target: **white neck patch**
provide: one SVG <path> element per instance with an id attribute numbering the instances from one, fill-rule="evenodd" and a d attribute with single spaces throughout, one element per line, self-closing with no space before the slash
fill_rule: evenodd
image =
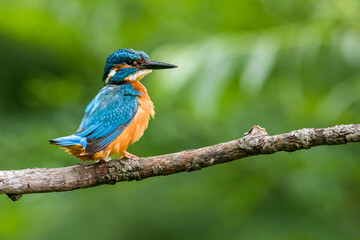
<path id="1" fill-rule="evenodd" d="M 152 70 L 148 69 L 144 69 L 146 70 L 141 70 L 136 72 L 136 73 L 130 75 L 125 78 L 123 78 L 127 81 L 137 81 L 142 79 L 143 77 L 152 72 Z M 117 72 L 115 69 L 112 69 L 109 73 L 105 81 L 107 85 L 109 83 L 112 78 Z"/>
<path id="2" fill-rule="evenodd" d="M 143 70 L 138 71 L 135 73 L 130 75 L 125 78 L 124 79 L 128 81 L 137 81 L 142 79 L 143 77 L 152 72 L 153 71 L 149 69 L 145 69 Z"/>
<path id="3" fill-rule="evenodd" d="M 111 78 L 116 74 L 116 70 L 114 69 L 112 69 L 109 73 L 105 81 L 106 83 L 107 84 L 108 84 Z"/>

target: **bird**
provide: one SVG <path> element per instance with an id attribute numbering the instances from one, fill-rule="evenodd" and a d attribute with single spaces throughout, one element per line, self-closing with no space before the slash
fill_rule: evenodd
<path id="1" fill-rule="evenodd" d="M 123 154 L 121 159 L 125 157 L 137 158 L 137 156 L 126 151 L 129 145 L 139 140 L 147 128 L 150 117 L 154 117 L 155 112 L 153 103 L 150 98 L 144 85 L 139 82 L 142 78 L 156 69 L 163 69 L 176 68 L 176 65 L 150 60 L 149 56 L 144 52 L 126 48 L 122 48 L 112 53 L 107 57 L 104 69 L 102 80 L 105 85 L 88 105 L 85 109 L 85 113 L 78 129 L 75 134 L 50 140 L 50 143 L 58 146 L 70 154 L 84 161 L 93 160 L 97 160 L 100 162 L 108 162 L 113 154 Z"/>

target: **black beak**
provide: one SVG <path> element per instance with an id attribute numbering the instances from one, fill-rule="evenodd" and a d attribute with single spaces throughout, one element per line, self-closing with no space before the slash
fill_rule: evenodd
<path id="1" fill-rule="evenodd" d="M 177 68 L 177 66 L 175 65 L 161 62 L 153 61 L 149 61 L 151 60 L 147 61 L 141 64 L 140 67 L 142 69 L 162 69 Z"/>

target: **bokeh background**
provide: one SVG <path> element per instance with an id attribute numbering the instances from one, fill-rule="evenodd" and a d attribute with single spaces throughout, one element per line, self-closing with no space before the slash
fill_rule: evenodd
<path id="1" fill-rule="evenodd" d="M 129 151 L 140 156 L 151 156 L 199 147 L 239 138 L 254 124 L 260 124 L 272 135 L 307 127 L 327 127 L 339 124 L 358 123 L 360 113 L 360 0 L 242 0 L 224 1 L 208 0 L 160 1 L 40 0 L 0 0 L 0 169 L 5 170 L 35 167 L 59 167 L 78 164 L 79 160 L 48 144 L 48 139 L 72 134 L 78 127 L 85 107 L 102 87 L 101 78 L 106 56 L 118 48 L 128 47 L 147 52 L 152 59 L 180 65 L 178 69 L 154 72 L 143 80 L 156 107 L 156 115 L 141 141 L 130 147 Z M 324 146 L 305 151 L 254 157 L 193 172 L 69 192 L 27 195 L 18 202 L 13 202 L 5 196 L 0 196 L 0 239 L 281 239 L 360 239 L 360 151 L 358 143 L 339 146 Z"/>

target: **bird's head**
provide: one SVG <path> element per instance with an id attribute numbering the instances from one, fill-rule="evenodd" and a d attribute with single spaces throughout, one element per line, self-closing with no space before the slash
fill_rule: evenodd
<path id="1" fill-rule="evenodd" d="M 170 64 L 155 61 L 151 61 L 146 53 L 142 51 L 138 51 L 131 49 L 119 49 L 108 56 L 104 70 L 103 81 L 107 84 L 122 84 L 127 82 L 136 81 L 141 79 L 152 71 L 152 69 L 161 69 L 174 68 L 178 66 Z"/>

